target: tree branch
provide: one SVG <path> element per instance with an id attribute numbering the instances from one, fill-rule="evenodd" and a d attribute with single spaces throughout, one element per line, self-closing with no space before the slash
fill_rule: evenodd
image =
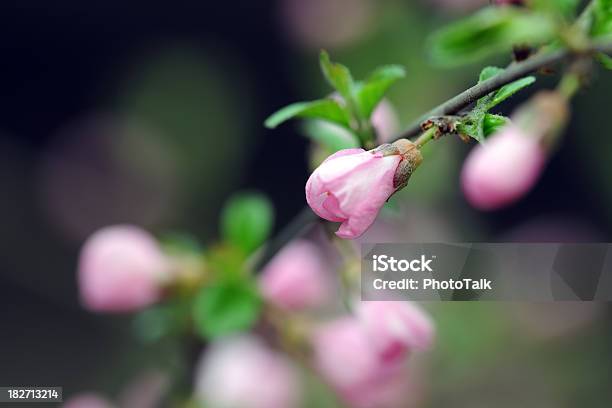
<path id="1" fill-rule="evenodd" d="M 540 69 L 580 55 L 568 49 L 564 49 L 548 53 L 536 55 L 522 62 L 511 65 L 501 73 L 466 90 L 431 110 L 409 126 L 401 135 L 394 139 L 408 138 L 416 136 L 422 131 L 421 124 L 431 118 L 436 117 L 456 114 L 478 100 L 480 98 L 512 82 L 537 71 Z M 608 41 L 607 42 L 595 43 L 592 47 L 581 54 L 591 54 L 597 52 L 601 52 L 608 53 L 612 52 L 612 42 Z"/>
<path id="2" fill-rule="evenodd" d="M 612 53 L 612 41 L 608 40 L 604 42 L 595 42 L 590 49 L 578 53 L 572 50 L 566 49 L 559 50 L 544 54 L 535 55 L 522 62 L 511 65 L 503 72 L 464 91 L 428 112 L 410 126 L 400 135 L 393 140 L 417 136 L 422 131 L 421 124 L 431 118 L 441 116 L 457 114 L 482 97 L 514 81 L 537 71 L 542 68 L 558 63 L 567 59 L 600 52 L 607 53 Z M 310 224 L 318 219 L 307 205 L 268 245 L 254 263 L 255 270 L 260 269 L 287 243 L 301 232 Z"/>

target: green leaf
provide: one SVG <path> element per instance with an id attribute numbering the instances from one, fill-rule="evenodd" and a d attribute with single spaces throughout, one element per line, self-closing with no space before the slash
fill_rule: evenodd
<path id="1" fill-rule="evenodd" d="M 356 135 L 351 131 L 343 127 L 324 121 L 312 120 L 304 123 L 302 128 L 307 137 L 323 145 L 331 152 L 335 152 L 344 149 L 360 147 L 360 142 Z"/>
<path id="2" fill-rule="evenodd" d="M 497 91 L 490 94 L 482 98 L 478 101 L 478 105 L 481 105 L 487 111 L 494 107 L 515 94 L 522 89 L 533 84 L 537 79 L 533 76 L 527 76 L 504 86 Z M 481 83 L 494 77 L 502 73 L 504 69 L 492 66 L 488 66 L 483 69 L 480 74 L 478 83 Z"/>
<path id="3" fill-rule="evenodd" d="M 529 76 L 520 79 L 511 83 L 506 85 L 496 92 L 492 100 L 489 105 L 489 109 L 497 105 L 515 94 L 522 89 L 531 85 L 537 80 L 534 76 Z"/>
<path id="4" fill-rule="evenodd" d="M 499 74 L 501 74 L 504 70 L 505 69 L 493 66 L 486 66 L 481 72 L 479 76 L 479 80 L 478 83 L 480 83 L 492 78 Z"/>
<path id="5" fill-rule="evenodd" d="M 193 309 L 193 315 L 196 332 L 205 339 L 211 339 L 249 329 L 257 321 L 261 309 L 262 301 L 254 289 L 243 284 L 233 283 L 223 283 L 202 288 L 195 298 Z"/>
<path id="6" fill-rule="evenodd" d="M 500 115 L 496 115 L 487 113 L 484 117 L 482 124 L 483 134 L 485 138 L 497 132 L 501 128 L 510 122 L 508 118 Z"/>
<path id="7" fill-rule="evenodd" d="M 263 244 L 270 234 L 273 224 L 274 215 L 272 206 L 268 199 L 262 194 L 255 193 L 243 194 L 232 197 L 223 210 L 221 217 L 221 232 L 222 236 L 225 240 L 248 253 L 253 251 Z"/>
<path id="8" fill-rule="evenodd" d="M 465 19 L 440 30 L 430 38 L 429 49 L 433 61 L 438 64 L 448 66 L 454 66 L 479 60 L 496 54 L 509 52 L 514 44 L 538 45 L 554 39 L 555 33 L 555 28 L 554 20 L 542 13 L 534 13 L 527 10 L 510 7 L 488 7 Z"/>
<path id="9" fill-rule="evenodd" d="M 488 113 L 489 110 L 513 95 L 517 92 L 525 87 L 530 85 L 535 82 L 535 77 L 530 76 L 515 81 L 479 99 L 471 112 L 463 118 L 457 126 L 459 133 L 473 138 L 481 143 L 489 135 L 493 133 L 500 127 L 507 123 L 507 119 L 502 116 L 494 115 Z M 492 66 L 488 66 L 483 69 L 480 74 L 478 83 L 488 80 L 503 72 L 502 68 Z"/>
<path id="10" fill-rule="evenodd" d="M 390 65 L 381 67 L 375 70 L 365 82 L 357 84 L 355 93 L 358 106 L 362 116 L 369 118 L 375 108 L 382 99 L 390 86 L 398 80 L 405 77 L 406 73 L 404 67 L 397 65 Z"/>
<path id="11" fill-rule="evenodd" d="M 596 54 L 596 58 L 601 65 L 605 68 L 609 70 L 612 70 L 612 57 L 608 56 L 609 55 L 602 53 Z"/>
<path id="12" fill-rule="evenodd" d="M 471 137 L 480 143 L 484 141 L 485 137 L 484 128 L 484 122 L 489 108 L 495 94 L 495 91 L 479 99 L 471 112 L 464 118 L 460 122 L 457 127 L 459 133 Z M 503 72 L 502 68 L 491 66 L 487 66 L 480 72 L 478 83 L 483 82 Z"/>
<path id="13" fill-rule="evenodd" d="M 460 134 L 468 136 L 476 140 L 480 143 L 484 142 L 485 137 L 483 124 L 485 119 L 486 113 L 480 109 L 475 109 L 462 120 L 457 126 L 457 130 Z"/>
<path id="14" fill-rule="evenodd" d="M 327 52 L 325 51 L 321 51 L 320 56 L 320 67 L 326 79 L 331 86 L 338 91 L 338 92 L 349 104 L 353 99 L 354 83 L 349 69 L 345 66 L 341 64 L 332 62 L 331 61 Z"/>
<path id="15" fill-rule="evenodd" d="M 605 35 L 612 34 L 612 0 L 595 0 L 593 11 L 593 23 L 592 27 L 591 32 L 594 36 L 601 36 Z"/>
<path id="16" fill-rule="evenodd" d="M 310 102 L 302 102 L 294 103 L 283 108 L 268 117 L 264 123 L 267 128 L 273 129 L 285 121 L 295 118 L 313 118 L 325 120 L 342 125 L 349 128 L 350 119 L 349 115 L 345 108 L 337 101 L 332 99 L 322 99 Z"/>

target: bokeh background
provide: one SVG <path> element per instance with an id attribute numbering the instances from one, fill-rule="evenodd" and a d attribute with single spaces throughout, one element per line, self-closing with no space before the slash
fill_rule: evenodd
<path id="1" fill-rule="evenodd" d="M 303 186 L 307 178 L 309 144 L 295 121 L 271 132 L 261 125 L 270 113 L 291 102 L 318 98 L 329 91 L 318 70 L 317 51 L 328 48 L 333 58 L 351 67 L 355 76 L 361 78 L 378 65 L 396 63 L 406 66 L 408 74 L 388 95 L 403 126 L 433 106 L 474 83 L 482 64 L 449 70 L 433 67 L 425 56 L 427 34 L 484 2 L 480 0 L 351 0 L 201 1 L 163 2 L 4 2 L 0 7 L 3 22 L 0 26 L 0 229 L 0 385 L 62 385 L 66 396 L 91 388 L 116 396 L 134 375 L 160 363 L 180 365 L 181 357 L 171 345 L 146 346 L 134 339 L 130 317 L 93 315 L 79 307 L 75 278 L 78 251 L 84 239 L 102 225 L 131 222 L 159 233 L 186 231 L 205 242 L 217 236 L 217 213 L 230 194 L 242 188 L 265 192 L 275 204 L 278 231 L 304 206 Z M 442 407 L 579 407 L 609 407 L 612 401 L 612 309 L 608 304 L 580 303 L 522 304 L 458 303 L 428 305 L 440 331 L 437 346 L 415 374 L 421 406 Z M 451 139 L 427 145 L 424 164 L 370 233 L 369 238 L 387 241 L 560 241 L 577 242 L 610 241 L 612 230 L 612 140 L 609 122 L 612 75 L 597 70 L 594 85 L 575 98 L 573 120 L 539 184 L 523 201 L 502 211 L 483 213 L 470 208 L 461 195 L 458 179 L 461 163 L 470 146 Z M 541 78 L 535 87 L 500 107 L 507 114 L 537 89 L 555 84 L 555 76 Z M 489 63 L 506 64 L 504 57 Z"/>

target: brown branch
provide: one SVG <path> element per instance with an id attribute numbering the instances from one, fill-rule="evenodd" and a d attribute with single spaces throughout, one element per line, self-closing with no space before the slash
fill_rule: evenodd
<path id="1" fill-rule="evenodd" d="M 417 136 L 421 131 L 421 124 L 431 118 L 441 116 L 457 114 L 462 110 L 468 107 L 482 97 L 512 82 L 541 69 L 580 55 L 587 55 L 599 52 L 609 53 L 612 52 L 612 42 L 608 41 L 606 42 L 596 43 L 589 49 L 580 53 L 574 52 L 568 49 L 564 49 L 536 55 L 520 63 L 513 64 L 501 73 L 466 90 L 431 110 L 414 122 L 401 134 L 394 139 L 408 138 Z"/>

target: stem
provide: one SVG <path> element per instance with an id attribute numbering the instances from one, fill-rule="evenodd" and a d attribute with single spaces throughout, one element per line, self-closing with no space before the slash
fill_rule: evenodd
<path id="1" fill-rule="evenodd" d="M 421 130 L 421 124 L 425 121 L 433 117 L 451 115 L 456 114 L 476 101 L 480 98 L 510 83 L 547 66 L 555 64 L 569 58 L 576 56 L 574 52 L 568 49 L 563 49 L 548 53 L 536 55 L 520 63 L 514 64 L 501 73 L 464 91 L 428 112 L 411 125 L 400 135 L 395 140 L 402 138 L 408 138 L 416 136 Z M 594 43 L 585 53 L 589 54 L 597 52 L 602 52 L 607 53 L 612 52 L 612 41 Z"/>
<path id="2" fill-rule="evenodd" d="M 437 129 L 435 126 L 427 130 L 418 137 L 414 142 L 418 148 L 420 148 L 430 141 L 434 139 L 437 131 Z"/>
<path id="3" fill-rule="evenodd" d="M 580 88 L 581 82 L 579 75 L 571 72 L 564 75 L 561 80 L 556 90 L 568 100 L 572 98 Z"/>
<path id="4" fill-rule="evenodd" d="M 302 232 L 304 232 L 307 227 L 319 219 L 311 209 L 310 207 L 305 206 L 291 222 L 275 237 L 271 241 L 263 250 L 263 252 L 257 255 L 257 259 L 252 260 L 253 270 L 257 271 L 263 267 L 285 244 Z"/>

